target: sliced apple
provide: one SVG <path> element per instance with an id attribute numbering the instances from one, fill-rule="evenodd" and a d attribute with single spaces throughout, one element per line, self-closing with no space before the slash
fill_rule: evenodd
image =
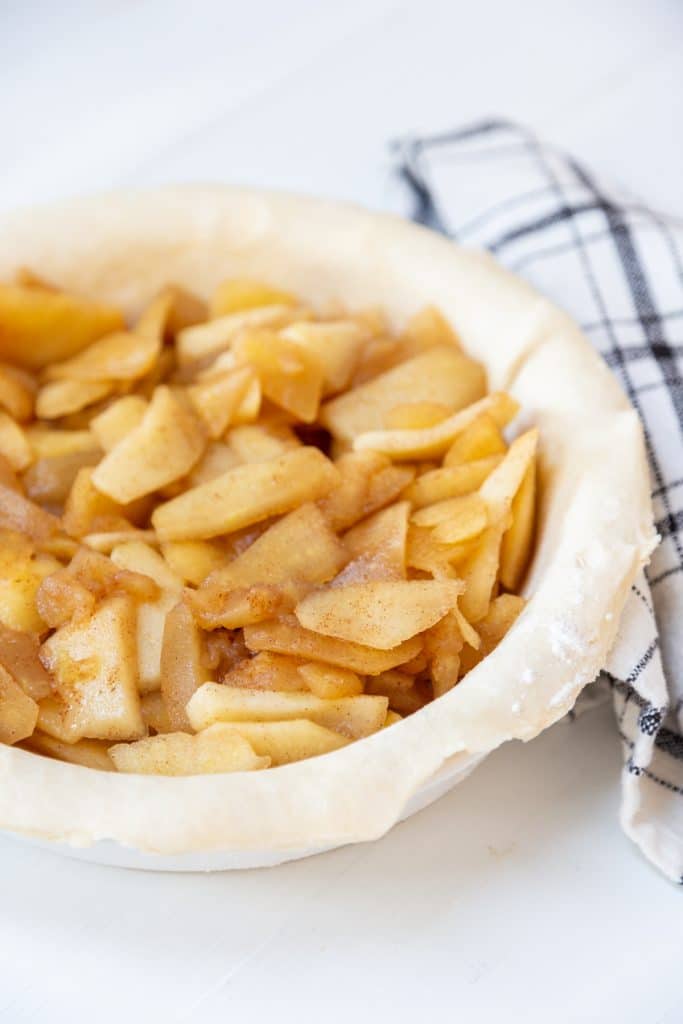
<path id="1" fill-rule="evenodd" d="M 479 492 L 489 511 L 489 515 L 492 522 L 498 521 L 508 515 L 514 497 L 522 483 L 536 452 L 538 441 L 538 429 L 532 429 L 519 436 L 511 445 L 506 455 L 500 464 L 490 475 L 482 485 Z"/>
<path id="2" fill-rule="evenodd" d="M 343 698 L 356 696 L 363 693 L 363 682 L 359 675 L 347 669 L 313 662 L 306 662 L 299 667 L 299 673 L 312 693 L 317 697 L 336 700 Z"/>
<path id="3" fill-rule="evenodd" d="M 323 379 L 323 363 L 313 351 L 288 340 L 283 336 L 273 331 L 244 331 L 235 341 L 232 349 L 238 362 L 247 364 L 257 373 L 264 395 L 278 406 L 305 423 L 313 422 L 316 418 L 322 393 Z"/>
<path id="4" fill-rule="evenodd" d="M 235 531 L 273 515 L 282 514 L 303 503 L 322 497 L 339 481 L 338 473 L 334 466 L 318 449 L 305 446 L 286 453 L 270 461 L 239 466 L 220 477 L 194 488 L 158 507 L 152 517 L 152 523 L 162 541 L 182 539 L 204 539 Z"/>
<path id="5" fill-rule="evenodd" d="M 332 578 L 349 558 L 344 545 L 329 528 L 323 515 L 315 505 L 307 503 L 274 523 L 233 561 L 213 572 L 206 582 L 207 587 L 224 591 L 260 584 L 276 584 L 290 583 L 303 585 L 323 583 Z"/>
<path id="6" fill-rule="evenodd" d="M 170 724 L 174 730 L 187 730 L 189 726 L 186 710 L 186 705 L 193 694 L 209 677 L 203 644 L 203 637 L 195 622 L 188 604 L 180 600 L 166 616 L 165 620 L 160 667 L 161 689 L 166 705 Z"/>
<path id="7" fill-rule="evenodd" d="M 268 757 L 273 767 L 325 754 L 341 748 L 350 742 L 349 738 L 333 730 L 306 719 L 265 722 L 231 722 L 229 728 L 235 731 L 249 743 L 257 755 Z"/>
<path id="8" fill-rule="evenodd" d="M 22 495 L 19 491 L 10 486 L 9 482 L 0 484 L 0 529 L 4 529 L 23 533 L 37 541 L 43 542 L 59 530 L 59 520 Z"/>
<path id="9" fill-rule="evenodd" d="M 60 563 L 51 556 L 33 553 L 29 544 L 28 552 L 23 552 L 9 545 L 0 547 L 0 623 L 12 630 L 29 633 L 40 633 L 45 631 L 46 625 L 41 616 L 36 601 L 38 591 L 44 578 L 61 568 Z"/>
<path id="10" fill-rule="evenodd" d="M 344 535 L 344 543 L 352 558 L 379 563 L 388 571 L 388 578 L 400 579 L 406 577 L 406 553 L 410 504 L 406 502 L 397 502 L 361 521 Z"/>
<path id="11" fill-rule="evenodd" d="M 39 658 L 39 640 L 37 634 L 13 629 L 0 621 L 0 663 L 14 678 L 31 698 L 38 701 L 48 696 L 51 692 L 51 680 Z"/>
<path id="12" fill-rule="evenodd" d="M 26 435 L 37 458 L 50 458 L 85 452 L 92 452 L 101 455 L 101 446 L 95 434 L 89 429 L 74 430 L 51 427 L 40 424 L 33 424 L 26 427 Z"/>
<path id="13" fill-rule="evenodd" d="M 198 414 L 204 423 L 211 438 L 215 440 L 221 437 L 233 421 L 254 378 L 254 371 L 249 367 L 239 367 L 193 385 L 188 390 L 189 396 Z"/>
<path id="14" fill-rule="evenodd" d="M 296 608 L 297 619 L 304 628 L 329 636 L 385 651 L 391 650 L 431 626 L 451 610 L 462 590 L 462 585 L 456 580 L 399 580 L 371 582 L 339 588 L 327 588 L 308 595 Z"/>
<path id="15" fill-rule="evenodd" d="M 173 541 L 163 544 L 161 550 L 163 556 L 172 572 L 185 582 L 198 586 L 214 571 L 227 563 L 228 555 L 226 551 L 219 543 L 205 540 L 194 540 L 192 541 Z"/>
<path id="16" fill-rule="evenodd" d="M 411 402 L 395 406 L 386 414 L 384 426 L 388 429 L 420 429 L 432 427 L 446 419 L 453 413 L 452 407 L 434 402 L 421 401 L 423 402 Z"/>
<path id="17" fill-rule="evenodd" d="M 13 744 L 25 739 L 32 734 L 37 722 L 39 710 L 38 705 L 19 685 L 7 671 L 0 664 L 0 743 Z"/>
<path id="18" fill-rule="evenodd" d="M 176 348 L 179 364 L 183 366 L 217 355 L 227 349 L 243 330 L 248 328 L 281 326 L 293 318 L 291 306 L 282 304 L 276 304 L 223 315 L 208 322 L 189 327 L 179 332 L 176 338 Z"/>
<path id="19" fill-rule="evenodd" d="M 258 308 L 276 306 L 298 306 L 298 299 L 290 293 L 264 282 L 243 278 L 231 278 L 220 283 L 211 297 L 210 308 L 211 319 Z"/>
<path id="20" fill-rule="evenodd" d="M 90 428 L 102 449 L 107 452 L 116 446 L 121 440 L 141 423 L 148 406 L 147 400 L 139 395 L 126 395 L 113 402 L 91 420 Z"/>
<path id="21" fill-rule="evenodd" d="M 244 637 L 247 647 L 253 651 L 268 651 L 331 664 L 350 669 L 360 675 L 375 675 L 409 661 L 419 653 L 421 646 L 420 637 L 414 637 L 389 650 L 382 650 L 328 636 L 303 628 L 294 617 L 283 617 L 279 619 L 245 627 Z"/>
<path id="22" fill-rule="evenodd" d="M 7 363 L 0 363 L 0 407 L 12 416 L 15 421 L 22 422 L 31 419 L 33 412 L 36 383 L 32 375 L 26 371 Z"/>
<path id="23" fill-rule="evenodd" d="M 205 729 L 217 722 L 272 722 L 306 718 L 318 724 L 354 738 L 370 735 L 383 726 L 388 702 L 385 697 L 363 695 L 335 700 L 325 700 L 308 693 L 253 691 L 208 682 L 196 692 L 188 704 L 187 710 L 192 726 L 197 730 Z"/>
<path id="24" fill-rule="evenodd" d="M 503 586 L 509 590 L 516 591 L 522 583 L 531 554 L 535 523 L 536 463 L 532 460 L 512 501 L 511 508 L 512 522 L 504 535 L 501 548 L 500 575 Z"/>
<path id="25" fill-rule="evenodd" d="M 62 626 L 43 645 L 41 655 L 44 664 L 53 675 L 57 691 L 69 708 L 65 721 L 66 727 L 87 738 L 115 740 L 133 740 L 144 734 L 145 728 L 141 713 L 137 682 L 136 635 L 135 607 L 131 599 L 123 596 L 114 596 L 101 603 L 91 617 Z"/>
<path id="26" fill-rule="evenodd" d="M 15 472 L 20 472 L 26 469 L 34 459 L 34 454 L 25 431 L 9 414 L 0 409 L 0 454 L 4 457 Z"/>
<path id="27" fill-rule="evenodd" d="M 483 367 L 459 352 L 453 346 L 439 345 L 403 362 L 372 380 L 328 402 L 321 410 L 320 420 L 335 436 L 351 442 L 370 431 L 382 431 L 387 413 L 397 405 L 419 401 L 436 402 L 457 411 L 482 397 L 486 389 L 486 379 Z"/>
<path id="28" fill-rule="evenodd" d="M 71 743 L 67 743 L 37 730 L 21 745 L 32 752 L 84 767 L 101 771 L 114 771 L 114 765 L 107 751 L 108 744 L 102 741 L 85 739 Z"/>
<path id="29" fill-rule="evenodd" d="M 492 456 L 455 466 L 441 467 L 424 472 L 406 488 L 404 496 L 417 509 L 476 491 L 501 460 L 501 456 Z"/>
<path id="30" fill-rule="evenodd" d="M 14 364 L 32 369 L 38 369 L 71 356 L 105 334 L 124 328 L 122 312 L 114 307 L 55 290 L 17 285 L 1 284 L 0 289 L 0 358 Z"/>
<path id="31" fill-rule="evenodd" d="M 159 595 L 155 601 L 139 603 L 137 610 L 137 637 L 138 683 L 141 694 L 159 688 L 161 677 L 161 658 L 166 616 L 177 603 L 182 591 L 182 583 L 160 554 L 146 544 L 139 541 L 131 541 L 115 546 L 111 553 L 112 562 L 123 569 L 148 575 L 159 587 Z"/>
<path id="32" fill-rule="evenodd" d="M 294 448 L 300 447 L 301 443 L 292 430 L 285 424 L 275 424 L 262 423 L 237 426 L 230 429 L 225 439 L 231 450 L 236 456 L 239 463 L 259 462 L 274 458 Z"/>
<path id="33" fill-rule="evenodd" d="M 270 759 L 256 754 L 247 740 L 234 730 L 224 725 L 215 725 L 198 735 L 192 736 L 182 732 L 171 733 L 145 738 L 134 743 L 118 744 L 109 748 L 109 754 L 118 772 L 177 776 L 257 770 L 270 766 Z"/>
<path id="34" fill-rule="evenodd" d="M 95 469 L 92 479 L 97 488 L 119 503 L 124 504 L 158 489 L 187 474 L 200 457 L 204 449 L 205 441 L 204 431 L 196 417 L 174 394 L 168 387 L 161 386 L 156 388 L 142 421 L 111 449 Z"/>
<path id="35" fill-rule="evenodd" d="M 161 339 L 157 333 L 118 332 L 106 336 L 92 343 L 81 352 L 64 361 L 50 364 L 45 370 L 44 379 L 95 382 L 104 380 L 119 381 L 135 381 L 145 376 L 153 367 L 161 351 Z"/>
<path id="36" fill-rule="evenodd" d="M 434 426 L 413 430 L 386 430 L 374 429 L 356 436 L 352 444 L 355 450 L 371 450 L 384 453 L 395 459 L 426 459 L 442 456 L 465 429 L 482 413 L 489 413 L 499 425 L 503 426 L 512 419 L 518 410 L 518 405 L 510 396 L 502 392 L 495 392 L 468 405 Z"/>
<path id="37" fill-rule="evenodd" d="M 38 417 L 48 420 L 60 418 L 78 412 L 108 396 L 115 388 L 114 382 L 106 380 L 77 380 L 67 379 L 50 381 L 39 390 L 36 400 L 35 412 Z"/>
<path id="38" fill-rule="evenodd" d="M 478 540 L 469 556 L 458 567 L 458 573 L 465 586 L 465 590 L 459 602 L 459 607 L 469 622 L 476 626 L 487 613 L 493 594 L 499 567 L 501 542 L 506 523 L 504 521 L 486 529 Z"/>
<path id="39" fill-rule="evenodd" d="M 453 443 L 445 455 L 443 462 L 444 466 L 455 466 L 474 460 L 478 460 L 504 454 L 507 448 L 498 425 L 492 416 L 487 413 L 483 413 L 472 422 Z"/>
<path id="40" fill-rule="evenodd" d="M 359 359 L 361 347 L 369 336 L 368 330 L 359 323 L 349 320 L 341 320 L 322 323 L 303 322 L 292 324 L 281 331 L 282 337 L 311 352 L 316 356 L 323 369 L 323 395 L 329 395 L 340 391 L 348 386 Z"/>

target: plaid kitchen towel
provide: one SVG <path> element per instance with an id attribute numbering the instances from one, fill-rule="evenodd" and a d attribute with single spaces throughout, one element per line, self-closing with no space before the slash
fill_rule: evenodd
<path id="1" fill-rule="evenodd" d="M 633 588 L 614 650 L 597 686 L 611 687 L 624 754 L 621 819 L 624 830 L 667 876 L 683 885 L 683 382 L 683 224 L 627 199 L 615 197 L 576 161 L 537 140 L 529 130 L 497 119 L 440 135 L 403 140 L 395 146 L 399 170 L 412 218 L 465 244 L 487 247 L 503 263 L 571 313 L 618 378 L 644 423 L 651 473 L 656 525 L 662 539 L 645 574 Z"/>

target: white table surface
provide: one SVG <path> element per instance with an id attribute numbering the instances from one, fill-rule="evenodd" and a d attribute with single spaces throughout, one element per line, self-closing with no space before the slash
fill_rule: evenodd
<path id="1" fill-rule="evenodd" d="M 378 842 L 270 870 L 210 876 L 152 875 L 84 865 L 0 839 L 0 1022 L 223 1022 L 233 1010 L 247 1021 L 276 1018 L 284 1024 L 309 1018 L 411 1021 L 418 1011 L 474 1023 L 524 1019 L 527 1024 L 620 1020 L 621 1024 L 673 1024 L 681 1020 L 680 961 L 683 927 L 679 892 L 652 870 L 619 832 L 618 816 L 620 756 L 608 706 L 571 725 L 561 724 L 528 746 L 517 744 L 498 750 L 464 785 Z M 542 0 L 398 3 L 394 0 L 193 2 L 115 0 L 10 2 L 0 11 L 0 208 L 102 188 L 169 181 L 214 180 L 273 186 L 397 208 L 385 140 L 415 131 L 435 130 L 495 113 L 526 121 L 605 175 L 660 207 L 683 214 L 683 60 L 683 6 L 676 0 L 578 0 L 562 6 Z"/>

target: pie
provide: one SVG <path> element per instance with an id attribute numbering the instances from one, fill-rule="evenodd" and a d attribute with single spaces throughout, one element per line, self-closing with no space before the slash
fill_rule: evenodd
<path id="1" fill-rule="evenodd" d="M 564 714 L 606 660 L 631 583 L 654 546 L 642 430 L 615 381 L 568 318 L 481 253 L 468 252 L 403 222 L 336 205 L 230 189 L 184 189 L 98 198 L 9 218 L 0 243 L 0 733 L 0 765 L 7 783 L 0 792 L 0 825 L 14 831 L 86 844 L 107 837 L 145 852 L 182 853 L 198 850 L 313 847 L 370 838 L 389 828 L 421 785 L 455 755 L 482 755 L 509 738 L 529 739 Z"/>

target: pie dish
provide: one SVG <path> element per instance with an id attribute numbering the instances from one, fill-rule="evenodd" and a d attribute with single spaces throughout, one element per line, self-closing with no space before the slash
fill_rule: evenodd
<path id="1" fill-rule="evenodd" d="M 188 188 L 102 197 L 16 215 L 5 220 L 0 252 L 0 279 L 9 278 L 20 265 L 32 266 L 64 288 L 122 307 L 132 319 L 169 280 L 206 296 L 226 277 L 268 279 L 316 304 L 341 302 L 348 309 L 380 305 L 397 326 L 423 305 L 438 305 L 470 351 L 486 368 L 490 390 L 510 392 L 539 430 L 541 496 L 536 550 L 525 586 L 528 604 L 501 644 L 438 700 L 389 728 L 325 756 L 260 772 L 173 778 L 105 773 L 35 756 L 26 750 L 0 746 L 0 825 L 8 831 L 73 847 L 92 847 L 95 858 L 163 867 L 255 866 L 381 835 L 404 814 L 460 778 L 485 754 L 510 738 L 529 739 L 563 715 L 606 660 L 631 583 L 655 546 L 641 425 L 609 372 L 568 317 L 481 253 L 462 250 L 414 225 L 341 205 L 237 189 Z"/>

